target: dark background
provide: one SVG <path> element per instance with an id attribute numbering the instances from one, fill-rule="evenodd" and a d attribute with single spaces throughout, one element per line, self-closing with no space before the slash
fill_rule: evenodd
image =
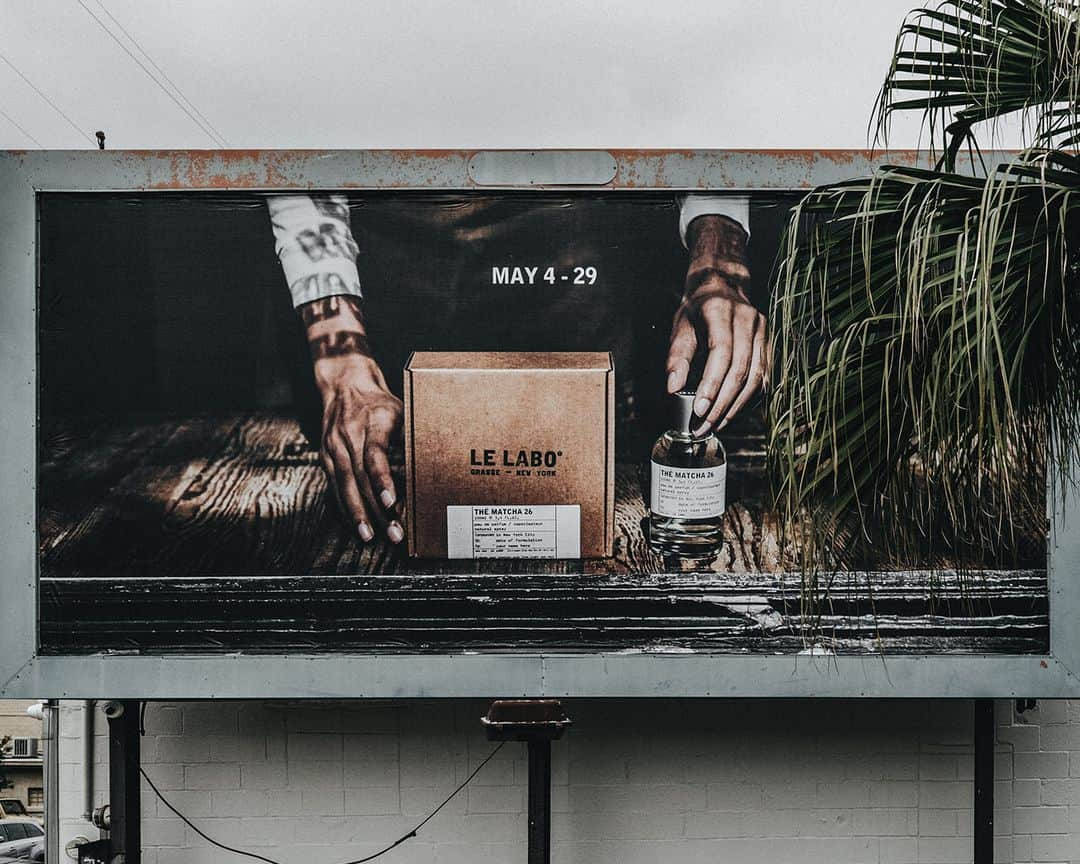
<path id="1" fill-rule="evenodd" d="M 87 417 L 172 417 L 251 409 L 281 409 L 297 412 L 310 436 L 316 428 L 318 412 L 306 347 L 277 257 L 265 197 L 248 193 L 42 193 L 39 197 L 40 233 L 39 331 L 41 420 L 46 433 L 51 421 Z M 358 263 L 372 346 L 393 390 L 401 394 L 401 369 L 411 350 L 614 350 L 622 418 L 644 442 L 663 424 L 664 360 L 671 318 L 685 274 L 687 255 L 677 236 L 678 209 L 673 193 L 363 193 L 351 197 L 353 231 L 361 250 Z M 798 196 L 755 197 L 750 226 L 754 300 L 766 311 L 768 279 L 787 208 Z M 564 273 L 576 264 L 597 266 L 598 285 L 575 294 L 562 289 L 489 286 L 491 265 L 555 265 Z M 453 211 L 465 202 L 481 203 L 483 217 L 454 221 Z M 570 247 L 573 261 L 555 259 L 549 250 Z"/>

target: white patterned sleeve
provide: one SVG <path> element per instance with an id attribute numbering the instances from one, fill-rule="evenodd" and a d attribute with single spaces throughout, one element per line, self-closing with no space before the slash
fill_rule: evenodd
<path id="1" fill-rule="evenodd" d="M 344 195 L 272 195 L 267 200 L 277 251 L 294 307 L 325 297 L 337 295 L 362 296 L 356 261 L 358 247 L 351 232 L 348 201 Z"/>

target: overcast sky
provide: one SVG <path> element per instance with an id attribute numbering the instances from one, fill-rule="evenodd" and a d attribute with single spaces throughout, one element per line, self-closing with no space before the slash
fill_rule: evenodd
<path id="1" fill-rule="evenodd" d="M 544 0 L 508 0 L 261 2 L 254 0 L 187 0 L 171 3 L 130 0 L 0 0 L 0 56 L 0 97 L 0 148 L 76 148 L 94 146 L 93 130 L 105 129 L 110 148 L 216 147 L 214 133 L 230 147 L 686 147 L 864 147 L 868 119 L 900 24 L 916 0 L 666 0 Z M 916 146 L 915 123 L 894 129 L 893 147 Z M 178 90 L 171 99 L 124 49 L 157 77 L 167 76 Z"/>

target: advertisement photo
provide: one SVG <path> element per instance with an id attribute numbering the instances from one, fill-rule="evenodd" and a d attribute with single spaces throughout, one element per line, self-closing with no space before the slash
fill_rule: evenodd
<path id="1" fill-rule="evenodd" d="M 1023 470 L 1007 503 L 971 529 L 997 532 L 993 542 L 946 545 L 950 537 L 889 535 L 888 528 L 839 522 L 834 538 L 798 537 L 770 506 L 770 494 L 807 464 L 778 465 L 785 423 L 796 445 L 810 438 L 792 417 L 795 384 L 777 388 L 769 405 L 763 385 L 768 368 L 825 334 L 812 311 L 772 300 L 792 276 L 772 267 L 782 245 L 830 228 L 827 219 L 789 215 L 795 193 L 681 194 L 654 191 L 554 192 L 480 192 L 39 194 L 39 519 L 41 650 L 283 648 L 433 650 L 467 647 L 682 648 L 741 652 L 1042 653 L 1048 646 L 1044 453 L 1016 453 Z M 838 564 L 811 593 L 802 584 L 814 542 L 834 544 Z M 929 508 L 943 507 L 914 447 L 907 482 Z M 770 316 L 794 316 L 779 333 L 779 350 L 767 348 Z M 880 546 L 839 534 L 878 531 Z M 826 398 L 851 398 L 838 383 Z M 777 169 L 748 155 L 749 168 Z"/>

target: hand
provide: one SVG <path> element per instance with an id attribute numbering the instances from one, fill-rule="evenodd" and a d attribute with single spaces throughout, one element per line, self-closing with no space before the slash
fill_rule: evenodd
<path id="1" fill-rule="evenodd" d="M 342 295 L 314 301 L 301 307 L 301 315 L 307 325 L 316 381 L 323 403 L 321 461 L 343 512 L 363 542 L 374 540 L 376 528 L 383 529 L 391 542 L 400 543 L 404 537 L 397 497 L 388 457 L 389 447 L 402 426 L 402 404 L 389 390 L 380 369 L 370 356 L 358 300 Z"/>
<path id="2" fill-rule="evenodd" d="M 708 352 L 702 377 L 696 391 L 694 413 L 702 421 L 692 430 L 695 435 L 702 435 L 712 428 L 723 428 L 746 404 L 758 390 L 766 375 L 765 317 L 751 304 L 746 293 L 750 277 L 746 254 L 746 232 L 735 222 L 722 216 L 700 216 L 691 223 L 687 238 L 691 256 L 682 301 L 674 317 L 667 362 L 667 391 L 672 394 L 684 388 L 695 353 L 703 341 Z"/>

